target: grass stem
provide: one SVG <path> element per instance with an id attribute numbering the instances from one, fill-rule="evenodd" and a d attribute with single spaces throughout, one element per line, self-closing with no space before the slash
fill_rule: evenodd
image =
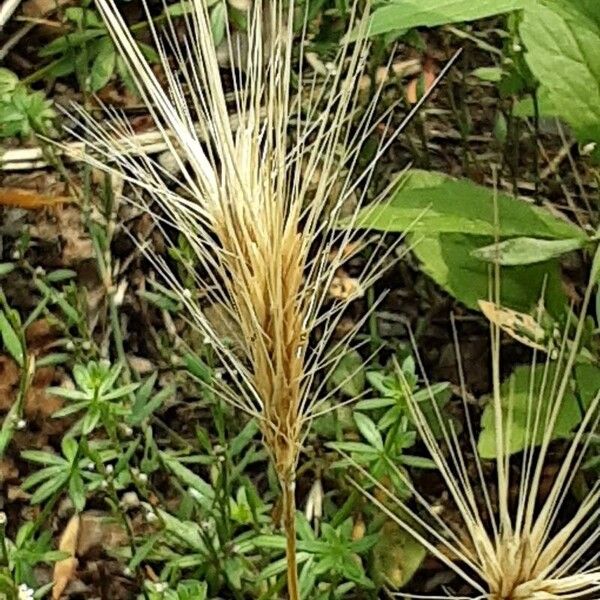
<path id="1" fill-rule="evenodd" d="M 295 474 L 292 470 L 282 481 L 283 523 L 286 539 L 287 579 L 288 594 L 289 600 L 300 600 L 300 596 L 296 555 L 296 546 L 297 548 L 295 485 Z"/>

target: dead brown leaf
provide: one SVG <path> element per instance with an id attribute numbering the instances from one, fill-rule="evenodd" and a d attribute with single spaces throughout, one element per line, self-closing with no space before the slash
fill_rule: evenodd
<path id="1" fill-rule="evenodd" d="M 9 357 L 4 355 L 0 355 L 0 412 L 7 412 L 12 406 L 15 399 L 15 389 L 19 381 L 19 369 L 16 363 Z"/>
<path id="2" fill-rule="evenodd" d="M 333 298 L 341 300 L 346 300 L 354 296 L 359 297 L 363 295 L 364 293 L 360 280 L 349 276 L 343 269 L 338 269 L 335 275 L 332 279 L 328 294 Z"/>
<path id="3" fill-rule="evenodd" d="M 96 549 L 113 548 L 117 548 L 125 544 L 127 540 L 127 535 L 123 526 L 108 515 L 98 511 L 86 511 L 80 515 L 80 523 L 79 536 L 77 548 L 77 554 L 80 558 L 86 556 Z"/>
<path id="4" fill-rule="evenodd" d="M 411 104 L 415 104 L 419 101 L 420 96 L 429 91 L 435 82 L 437 70 L 435 63 L 432 58 L 425 58 L 420 76 L 414 78 L 407 84 L 405 92 L 407 101 Z"/>
<path id="5" fill-rule="evenodd" d="M 80 526 L 80 516 L 76 514 L 70 519 L 61 536 L 58 549 L 63 552 L 69 553 L 70 556 L 55 563 L 53 577 L 52 600 L 59 600 L 67 586 L 74 576 L 77 568 L 78 562 L 75 557 L 78 543 Z"/>
<path id="6" fill-rule="evenodd" d="M 45 214 L 40 217 L 35 225 L 30 227 L 30 233 L 32 237 L 50 243 L 55 243 L 58 239 L 61 243 L 61 262 L 63 266 L 73 266 L 94 256 L 93 246 L 90 238 L 84 228 L 80 209 L 74 205 L 69 205 L 54 211 L 52 220 Z"/>
<path id="7" fill-rule="evenodd" d="M 544 329 L 531 315 L 498 306 L 492 302 L 480 300 L 479 307 L 488 320 L 513 338 L 525 345 L 532 348 L 547 352 L 548 349 L 546 341 L 547 335 Z"/>
<path id="8" fill-rule="evenodd" d="M 18 188 L 0 188 L 0 205 L 18 207 L 33 210 L 70 202 L 70 198 L 66 196 L 53 196 L 39 193 L 33 190 Z"/>

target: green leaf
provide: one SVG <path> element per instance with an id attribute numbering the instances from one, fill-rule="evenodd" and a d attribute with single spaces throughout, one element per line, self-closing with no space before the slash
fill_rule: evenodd
<path id="1" fill-rule="evenodd" d="M 76 272 L 70 269 L 58 269 L 51 272 L 46 275 L 46 281 L 55 283 L 74 278 L 77 274 Z"/>
<path id="2" fill-rule="evenodd" d="M 490 266 L 471 255 L 477 248 L 493 243 L 493 238 L 456 234 L 442 234 L 422 238 L 416 245 L 413 250 L 418 259 L 423 263 L 423 269 L 436 283 L 471 309 L 479 310 L 478 300 L 489 299 Z M 500 280 L 500 300 L 502 305 L 521 312 L 529 312 L 537 303 L 545 286 L 545 301 L 549 312 L 553 315 L 560 315 L 565 307 L 564 293 L 562 289 L 558 264 L 554 260 L 549 262 L 526 266 L 501 267 Z"/>
<path id="3" fill-rule="evenodd" d="M 596 396 L 600 391 L 600 368 L 595 365 L 589 364 L 581 364 L 576 366 L 575 371 L 575 377 L 580 398 L 584 407 L 588 408 L 594 400 Z"/>
<path id="4" fill-rule="evenodd" d="M 539 365 L 532 369 L 528 366 L 518 366 L 508 379 L 502 382 L 500 391 L 504 431 L 511 434 L 506 447 L 511 455 L 528 447 L 540 445 L 547 430 L 546 419 L 554 407 L 556 400 L 554 385 L 556 370 L 555 365 L 549 365 L 544 382 L 544 372 L 547 365 Z M 551 440 L 568 438 L 571 432 L 581 421 L 581 412 L 576 398 L 572 390 L 567 389 L 561 403 L 556 422 L 551 434 Z M 484 409 L 481 419 L 481 430 L 478 442 L 478 453 L 484 459 L 496 458 L 496 436 L 493 399 L 490 399 Z M 539 422 L 533 438 L 536 419 Z"/>
<path id="5" fill-rule="evenodd" d="M 433 27 L 445 24 L 475 20 L 524 8 L 527 0 L 395 0 L 374 11 L 369 21 L 369 35 L 372 36 L 397 30 L 405 30 L 417 27 Z"/>
<path id="6" fill-rule="evenodd" d="M 192 471 L 180 463 L 178 460 L 166 453 L 161 452 L 160 455 L 163 462 L 180 481 L 184 484 L 198 492 L 203 500 L 203 505 L 208 508 L 211 507 L 214 496 L 214 491 L 212 487 Z"/>
<path id="7" fill-rule="evenodd" d="M 544 0 L 531 3 L 525 11 L 520 28 L 520 32 L 527 49 L 526 60 L 530 69 L 540 83 L 540 92 L 546 96 L 554 109 L 554 113 L 571 126 L 581 142 L 600 142 L 600 63 L 598 59 L 600 52 L 600 4 L 595 0 Z"/>
<path id="8" fill-rule="evenodd" d="M 65 52 L 70 49 L 107 34 L 106 29 L 93 29 L 91 28 L 86 30 L 67 34 L 54 40 L 42 48 L 37 54 L 41 57 L 46 57 L 51 56 Z"/>
<path id="9" fill-rule="evenodd" d="M 395 589 L 401 588 L 409 582 L 426 557 L 426 549 L 403 529 L 391 522 L 387 522 L 383 527 L 378 542 L 373 549 L 373 565 L 372 569 L 374 576 L 378 580 Z"/>
<path id="10" fill-rule="evenodd" d="M 224 38 L 226 22 L 227 12 L 226 6 L 224 2 L 220 2 L 215 5 L 210 14 L 210 22 L 214 45 L 218 46 Z"/>
<path id="11" fill-rule="evenodd" d="M 578 227 L 566 221 L 553 216 L 548 211 L 489 188 L 475 184 L 467 180 L 458 180 L 439 173 L 414 169 L 410 171 L 389 202 L 365 207 L 358 215 L 355 227 L 362 227 L 381 231 L 422 233 L 428 235 L 438 233 L 459 233 L 467 235 L 508 237 L 529 236 L 545 239 L 587 239 L 586 234 Z M 496 220 L 496 205 L 498 216 Z"/>
<path id="12" fill-rule="evenodd" d="M 4 313 L 0 311 L 0 331 L 4 346 L 9 353 L 19 366 L 23 367 L 25 358 L 24 351 L 18 336 Z"/>
<path id="13" fill-rule="evenodd" d="M 16 267 L 17 266 L 13 263 L 0 263 L 0 277 L 3 277 L 7 275 L 13 271 Z M 0 71 L 2 70 L 1 68 Z"/>
<path id="14" fill-rule="evenodd" d="M 101 50 L 96 56 L 91 66 L 90 79 L 90 87 L 91 91 L 96 92 L 108 84 L 115 70 L 116 64 L 116 51 L 114 46 L 110 40 L 107 40 L 107 44 L 102 46 Z"/>
<path id="15" fill-rule="evenodd" d="M 86 502 L 85 491 L 83 480 L 79 471 L 74 470 L 72 473 L 69 482 L 69 494 L 76 510 L 79 512 L 83 511 Z"/>
<path id="16" fill-rule="evenodd" d="M 481 260 L 507 266 L 513 266 L 533 264 L 543 262 L 569 252 L 580 249 L 585 245 L 585 241 L 581 239 L 548 240 L 526 237 L 517 237 L 479 248 L 472 252 L 472 256 Z"/>
<path id="17" fill-rule="evenodd" d="M 502 69 L 498 67 L 481 67 L 474 70 L 471 74 L 484 81 L 498 83 L 502 79 L 503 73 Z"/>
<path id="18" fill-rule="evenodd" d="M 356 412 L 354 415 L 354 420 L 360 432 L 369 443 L 378 450 L 383 451 L 384 447 L 382 437 L 375 424 L 368 416 L 360 412 Z"/>
<path id="19" fill-rule="evenodd" d="M 202 540 L 202 536 L 200 528 L 195 522 L 187 521 L 182 521 L 163 510 L 159 509 L 157 511 L 168 532 L 174 535 L 186 544 L 192 550 L 203 553 L 207 550 Z"/>
<path id="20" fill-rule="evenodd" d="M 364 362 L 360 354 L 355 350 L 348 350 L 344 354 L 329 377 L 327 386 L 329 390 L 337 389 L 346 395 L 352 398 L 359 396 L 364 389 L 366 380 L 364 366 Z"/>

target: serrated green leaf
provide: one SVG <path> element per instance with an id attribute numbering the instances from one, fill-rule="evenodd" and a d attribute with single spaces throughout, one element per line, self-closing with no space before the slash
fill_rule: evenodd
<path id="1" fill-rule="evenodd" d="M 600 63 L 598 59 L 600 52 L 600 4 L 595 0 L 542 0 L 530 3 L 524 13 L 524 17 L 520 26 L 520 32 L 527 49 L 526 58 L 529 67 L 541 85 L 540 92 L 547 97 L 553 109 L 553 113 L 569 124 L 581 142 L 600 142 Z"/>

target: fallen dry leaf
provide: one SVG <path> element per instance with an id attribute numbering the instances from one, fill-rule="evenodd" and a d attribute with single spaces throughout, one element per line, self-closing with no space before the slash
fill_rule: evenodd
<path id="1" fill-rule="evenodd" d="M 414 78 L 407 84 L 405 93 L 407 101 L 411 104 L 415 104 L 419 101 L 420 96 L 430 90 L 434 83 L 436 78 L 436 66 L 434 62 L 431 58 L 427 58 L 423 63 L 422 72 L 420 76 Z M 422 90 L 419 89 L 421 83 L 422 87 Z"/>
<path id="2" fill-rule="evenodd" d="M 70 202 L 70 198 L 66 196 L 52 196 L 39 193 L 33 190 L 20 188 L 0 188 L 0 205 L 18 207 L 26 209 L 38 209 L 65 203 Z"/>
<path id="3" fill-rule="evenodd" d="M 19 381 L 19 369 L 16 363 L 9 357 L 4 355 L 0 355 L 0 412 L 7 412 L 12 406 L 15 399 L 15 391 Z"/>
<path id="4" fill-rule="evenodd" d="M 349 276 L 343 269 L 338 269 L 331 282 L 329 290 L 329 295 L 333 298 L 341 300 L 346 300 L 352 297 L 361 297 L 364 293 L 360 280 Z"/>
<path id="5" fill-rule="evenodd" d="M 42 355 L 57 338 L 60 332 L 58 328 L 50 323 L 47 319 L 38 319 L 29 325 L 26 330 L 25 335 L 28 351 L 36 356 Z"/>
<path id="6" fill-rule="evenodd" d="M 69 553 L 70 556 L 55 563 L 53 577 L 52 600 L 59 600 L 67 586 L 74 576 L 77 568 L 78 562 L 75 557 L 78 543 L 80 524 L 80 516 L 76 514 L 69 521 L 61 536 L 58 549 L 63 552 Z"/>
<path id="7" fill-rule="evenodd" d="M 545 330 L 531 315 L 498 306 L 492 302 L 480 300 L 479 305 L 482 312 L 487 319 L 509 335 L 526 346 L 546 352 L 548 351 L 546 340 L 547 334 Z"/>
<path id="8" fill-rule="evenodd" d="M 96 549 L 117 548 L 124 545 L 127 540 L 127 534 L 123 526 L 108 515 L 98 511 L 86 511 L 80 515 L 79 537 L 77 547 L 77 556 L 82 557 L 86 556 Z"/>
<path id="9" fill-rule="evenodd" d="M 94 249 L 90 238 L 84 228 L 80 209 L 73 205 L 69 205 L 53 212 L 53 219 L 49 219 L 47 215 L 43 215 L 36 224 L 30 227 L 30 233 L 32 237 L 50 243 L 54 243 L 58 240 L 62 242 L 61 262 L 64 267 L 75 265 L 94 256 Z"/>

